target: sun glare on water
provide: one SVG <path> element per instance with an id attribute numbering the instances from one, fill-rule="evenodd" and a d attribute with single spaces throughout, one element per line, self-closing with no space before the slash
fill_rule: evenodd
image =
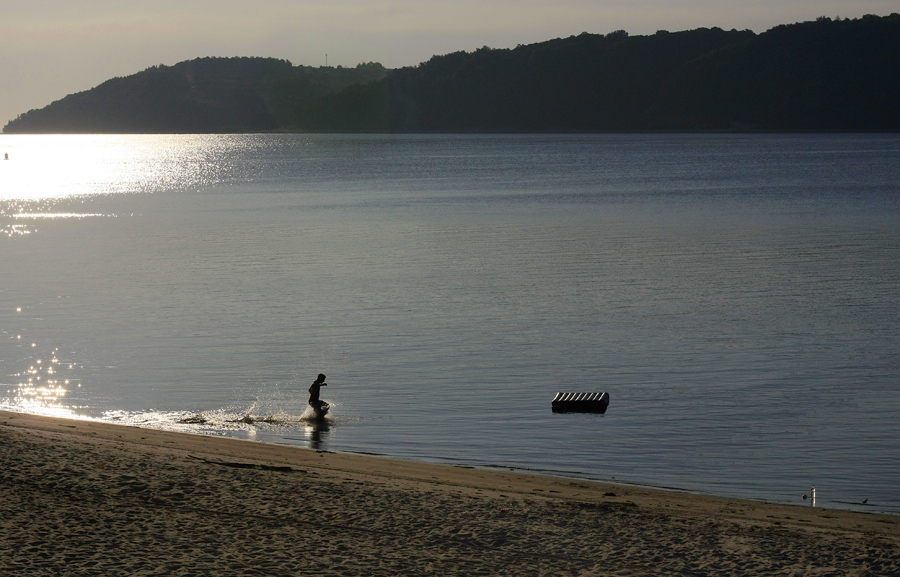
<path id="1" fill-rule="evenodd" d="M 3 153 L 9 157 L 0 164 L 0 201 L 32 202 L 120 192 L 135 192 L 140 180 L 146 178 L 141 173 L 145 163 L 141 162 L 142 148 L 124 139 L 106 136 L 68 135 L 30 135 L 26 136 L 4 137 L 0 142 L 0 146 L 10 149 Z"/>
<path id="2" fill-rule="evenodd" d="M 38 219 L 76 219 L 100 216 L 117 216 L 78 210 L 83 202 L 95 197 L 123 194 L 148 193 L 168 189 L 200 186 L 210 178 L 208 156 L 220 144 L 216 136 L 126 135 L 5 135 L 0 138 L 0 200 L 0 232 L 10 237 L 29 235 L 35 230 L 30 223 Z"/>
<path id="3" fill-rule="evenodd" d="M 152 192 L 164 189 L 201 186 L 215 176 L 210 174 L 210 160 L 226 143 L 228 137 L 213 135 L 3 135 L 0 139 L 0 152 L 6 160 L 0 160 L 0 203 L 30 203 L 111 194 Z"/>
<path id="4" fill-rule="evenodd" d="M 71 386 L 80 386 L 65 375 L 73 368 L 72 364 L 64 363 L 57 357 L 58 349 L 54 349 L 48 358 L 35 357 L 31 358 L 28 367 L 20 372 L 13 375 L 18 381 L 13 390 L 9 400 L 10 405 L 5 408 L 24 412 L 57 416 L 70 416 L 74 414 L 65 401 Z M 36 343 L 32 343 L 30 349 L 36 349 Z"/>

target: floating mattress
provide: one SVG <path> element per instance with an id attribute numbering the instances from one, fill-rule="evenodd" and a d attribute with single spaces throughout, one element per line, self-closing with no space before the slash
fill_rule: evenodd
<path id="1" fill-rule="evenodd" d="M 607 392 L 583 393 L 561 393 L 557 393 L 551 404 L 553 412 L 561 412 L 604 413 L 609 403 L 609 396 Z"/>

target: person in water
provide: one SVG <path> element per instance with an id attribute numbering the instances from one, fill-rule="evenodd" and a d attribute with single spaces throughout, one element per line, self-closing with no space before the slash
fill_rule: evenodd
<path id="1" fill-rule="evenodd" d="M 309 405 L 315 408 L 319 408 L 322 402 L 320 400 L 320 388 L 328 384 L 324 382 L 327 377 L 323 374 L 319 374 L 316 380 L 312 384 L 309 389 L 310 396 L 309 399 Z"/>

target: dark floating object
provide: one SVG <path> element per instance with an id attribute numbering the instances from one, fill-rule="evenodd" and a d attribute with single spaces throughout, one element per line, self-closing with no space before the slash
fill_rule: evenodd
<path id="1" fill-rule="evenodd" d="M 205 424 L 209 421 L 201 415 L 192 415 L 175 421 L 179 424 Z"/>
<path id="2" fill-rule="evenodd" d="M 553 412 L 565 413 L 570 412 L 593 413 L 605 413 L 609 403 L 609 394 L 605 392 L 601 393 L 561 393 L 557 393 L 551 404 Z"/>

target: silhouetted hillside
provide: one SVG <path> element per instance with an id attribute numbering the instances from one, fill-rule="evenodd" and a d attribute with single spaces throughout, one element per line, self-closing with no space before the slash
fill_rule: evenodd
<path id="1" fill-rule="evenodd" d="M 629 36 L 622 31 L 602 36 L 588 34 L 505 50 L 484 49 L 435 57 L 417 67 L 397 70 L 381 81 L 364 87 L 354 86 L 322 100 L 307 128 L 317 130 L 406 132 L 522 132 L 715 130 L 724 131 L 900 131 L 900 14 L 882 18 L 870 16 L 854 20 L 820 20 L 775 28 L 763 34 L 714 28 L 672 33 L 662 31 L 650 36 Z"/>
<path id="2" fill-rule="evenodd" d="M 421 65 L 387 72 L 379 65 L 363 65 L 354 69 L 315 69 L 291 66 L 285 61 L 253 59 L 205 59 L 146 71 L 127 78 L 112 80 L 90 91 L 68 97 L 41 110 L 29 112 L 7 125 L 5 132 L 207 132 L 277 130 L 336 132 L 560 132 L 705 130 L 736 131 L 900 131 L 900 15 L 868 16 L 858 19 L 825 19 L 777 27 L 758 35 L 750 31 L 725 31 L 717 28 L 639 36 L 620 31 L 605 35 L 587 34 L 509 49 L 483 49 L 434 57 Z"/>
<path id="3" fill-rule="evenodd" d="M 40 110 L 32 110 L 11 121 L 3 130 L 7 133 L 179 133 L 244 132 L 294 129 L 316 99 L 356 83 L 364 83 L 384 77 L 388 71 L 378 63 L 361 64 L 355 68 L 293 66 L 289 61 L 267 58 L 201 58 L 169 66 L 157 66 L 124 78 L 114 78 L 90 90 L 68 96 Z"/>

